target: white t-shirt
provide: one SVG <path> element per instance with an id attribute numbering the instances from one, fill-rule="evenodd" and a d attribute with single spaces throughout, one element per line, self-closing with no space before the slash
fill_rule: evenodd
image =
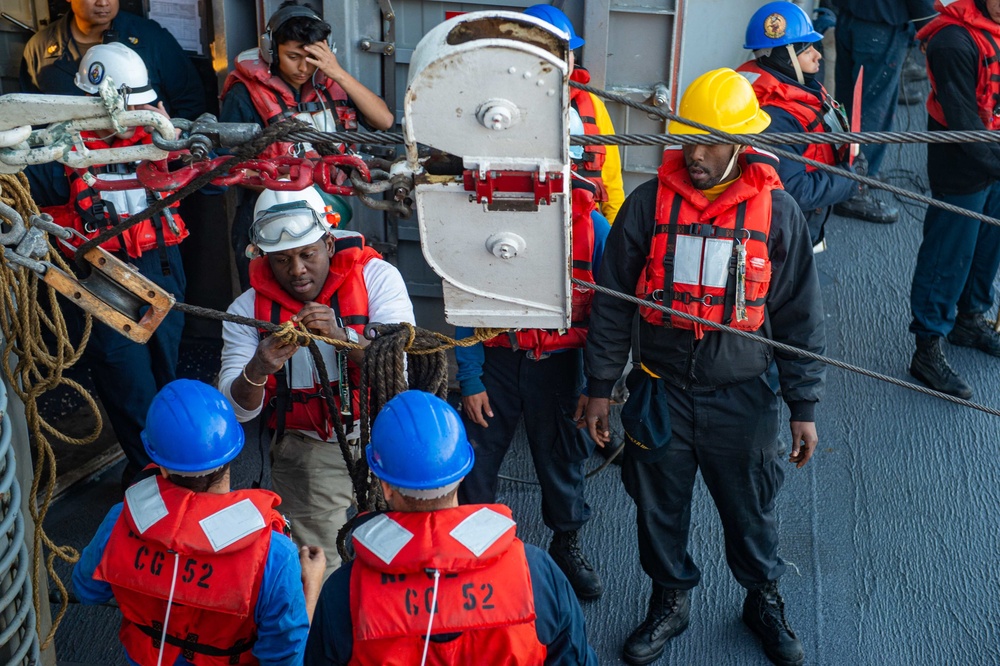
<path id="1" fill-rule="evenodd" d="M 384 260 L 373 259 L 364 266 L 362 273 L 369 299 L 368 306 L 369 321 L 375 323 L 415 323 L 412 306 L 402 277 L 396 268 Z M 223 340 L 222 361 L 218 386 L 233 406 L 238 420 L 245 423 L 260 414 L 264 403 L 251 410 L 244 409 L 232 398 L 231 387 L 255 353 L 260 340 L 258 329 L 254 327 L 223 321 Z M 310 389 L 319 382 L 312 356 L 304 346 L 286 364 L 286 374 L 291 389 L 303 388 Z M 238 297 L 227 310 L 231 314 L 253 318 L 256 293 L 252 287 Z M 331 379 L 336 377 L 335 347 L 325 343 L 317 343 Z M 310 437 L 320 438 L 316 432 L 306 432 Z"/>

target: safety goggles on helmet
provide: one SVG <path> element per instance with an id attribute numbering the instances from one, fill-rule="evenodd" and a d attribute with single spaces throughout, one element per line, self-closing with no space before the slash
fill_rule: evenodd
<path id="1" fill-rule="evenodd" d="M 303 200 L 275 205 L 261 212 L 250 229 L 250 241 L 263 252 L 274 252 L 312 244 L 326 235 L 331 227 Z"/>

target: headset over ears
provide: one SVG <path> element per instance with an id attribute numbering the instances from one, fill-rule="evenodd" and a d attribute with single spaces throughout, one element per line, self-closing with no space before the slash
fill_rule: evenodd
<path id="1" fill-rule="evenodd" d="M 262 60 L 269 65 L 277 60 L 277 45 L 273 40 L 273 34 L 285 23 L 291 19 L 301 17 L 310 18 L 323 22 L 322 18 L 308 6 L 300 5 L 291 5 L 280 9 L 272 15 L 268 21 L 265 31 L 259 38 L 259 48 Z"/>

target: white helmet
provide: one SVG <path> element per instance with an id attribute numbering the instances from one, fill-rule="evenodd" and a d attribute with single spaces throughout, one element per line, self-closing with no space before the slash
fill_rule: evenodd
<path id="1" fill-rule="evenodd" d="M 326 206 L 319 192 L 313 186 L 300 191 L 264 190 L 259 196 L 254 209 L 254 222 L 250 230 L 250 241 L 262 253 L 276 252 L 312 244 L 328 234 L 340 219 L 332 220 L 326 210 Z"/>
<path id="2" fill-rule="evenodd" d="M 110 78 L 120 91 L 123 86 L 128 87 L 127 96 L 127 105 L 150 104 L 156 101 L 157 95 L 150 84 L 146 66 L 139 54 L 123 44 L 116 42 L 96 45 L 90 48 L 82 59 L 74 81 L 77 87 L 87 93 L 95 94 L 99 92 L 99 86 L 106 77 Z"/>

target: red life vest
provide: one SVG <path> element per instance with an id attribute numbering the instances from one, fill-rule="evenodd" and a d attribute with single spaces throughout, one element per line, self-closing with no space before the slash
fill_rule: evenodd
<path id="1" fill-rule="evenodd" d="M 363 335 L 368 321 L 369 298 L 363 275 L 363 267 L 373 259 L 381 259 L 381 255 L 374 249 L 365 245 L 363 235 L 351 234 L 336 239 L 334 253 L 327 278 L 315 301 L 330 305 L 346 326 Z M 284 369 L 268 377 L 265 386 L 265 404 L 275 408 L 284 403 L 283 423 L 277 409 L 272 410 L 268 420 L 268 427 L 275 430 L 315 431 L 323 440 L 329 440 L 333 434 L 331 416 L 315 373 L 313 386 L 306 388 L 290 387 L 290 379 Z M 255 318 L 282 325 L 306 305 L 284 290 L 276 280 L 266 257 L 260 257 L 250 262 L 249 273 L 251 286 L 255 289 Z M 351 418 L 346 421 L 351 427 L 359 412 L 360 367 L 348 361 L 348 374 L 351 396 Z M 339 395 L 340 378 L 335 368 L 327 368 L 337 407 L 341 406 Z M 302 349 L 293 356 L 292 363 L 309 356 L 308 350 Z"/>
<path id="2" fill-rule="evenodd" d="M 115 226 L 129 217 L 142 211 L 158 199 L 168 196 L 172 192 L 156 192 L 146 189 L 136 180 L 137 187 L 128 190 L 101 192 L 90 186 L 86 181 L 92 178 L 99 178 L 101 174 L 117 174 L 134 177 L 137 164 L 116 164 L 78 169 L 66 168 L 70 192 L 70 202 L 60 206 L 44 207 L 42 211 L 51 214 L 56 224 L 77 230 L 88 239 L 95 237 L 107 227 Z M 138 258 L 146 251 L 178 244 L 190 235 L 178 211 L 178 201 L 153 220 L 146 220 L 131 227 L 121 234 L 106 241 L 101 247 L 110 252 L 125 251 L 129 257 Z M 138 127 L 130 138 L 99 139 L 91 132 L 81 133 L 86 145 L 89 149 L 102 149 L 152 143 L 151 138 L 144 128 Z M 82 245 L 84 240 L 74 235 L 68 241 L 75 247 Z M 73 252 L 60 244 L 66 254 L 71 257 Z M 176 232 L 171 228 L 171 220 Z"/>
<path id="3" fill-rule="evenodd" d="M 820 85 L 822 98 L 797 86 L 784 83 L 760 66 L 755 60 L 750 60 L 736 69 L 751 82 L 760 106 L 774 106 L 786 111 L 797 120 L 805 132 L 823 132 L 839 129 L 827 127 L 824 121 L 825 114 L 824 99 L 835 109 L 840 107 L 828 94 L 825 88 Z M 825 164 L 836 165 L 838 161 L 836 151 L 831 144 L 808 144 L 803 156 Z M 806 164 L 806 172 L 814 171 L 815 167 Z"/>
<path id="4" fill-rule="evenodd" d="M 607 151 L 605 145 L 590 145 L 583 147 L 584 157 L 580 160 L 573 160 L 573 169 L 577 173 L 595 184 L 597 191 L 595 197 L 598 202 L 608 201 L 609 197 L 602 175 Z M 584 127 L 584 134 L 599 135 L 603 133 L 597 124 L 595 105 L 590 92 L 570 87 L 570 103 L 579 115 Z M 589 84 L 591 78 L 589 73 L 586 69 L 576 66 L 570 76 L 570 80 L 583 84 Z"/>
<path id="5" fill-rule="evenodd" d="M 636 287 L 636 295 L 686 313 L 743 330 L 754 331 L 761 328 L 771 275 L 771 265 L 767 245 L 771 222 L 771 189 L 782 189 L 774 157 L 749 148 L 737 161 L 742 172 L 715 201 L 710 202 L 690 181 L 681 149 L 667 149 L 658 172 L 659 185 L 656 208 L 656 224 L 645 268 Z M 702 338 L 706 332 L 703 326 L 681 318 L 672 318 L 657 310 L 640 307 L 641 316 L 651 324 L 694 330 L 696 338 Z M 738 275 L 741 263 L 745 272 L 745 314 L 737 311 Z M 745 260 L 738 259 L 745 250 Z"/>
<path id="6" fill-rule="evenodd" d="M 122 513 L 114 527 L 93 578 L 109 583 L 123 615 L 119 637 L 130 658 L 140 664 L 156 664 L 172 583 L 175 587 L 169 617 L 163 664 L 173 664 L 180 655 L 196 665 L 258 664 L 251 652 L 256 636 L 254 612 L 273 531 L 282 532 L 286 522 L 275 509 L 281 498 L 266 490 L 235 491 L 226 494 L 196 493 L 174 484 L 157 474 L 135 484 L 127 490 Z"/>
<path id="7" fill-rule="evenodd" d="M 220 99 L 224 97 L 236 82 L 241 82 L 246 86 L 255 109 L 261 117 L 265 127 L 290 117 L 296 117 L 312 124 L 322 131 L 338 132 L 358 130 L 357 113 L 344 90 L 336 83 L 317 70 L 314 79 L 303 84 L 298 101 L 290 85 L 272 72 L 269 65 L 261 60 L 259 49 L 254 48 L 240 53 L 235 60 L 235 65 L 224 83 Z M 304 154 L 311 157 L 318 157 L 317 153 L 307 144 L 281 142 L 273 144 L 260 154 L 261 158 Z M 326 127 L 323 120 L 317 124 L 317 116 L 333 121 L 334 127 Z"/>
<path id="8" fill-rule="evenodd" d="M 584 288 L 571 283 L 572 290 L 571 299 L 571 328 L 566 330 L 544 329 L 521 329 L 502 334 L 484 342 L 484 346 L 510 348 L 527 351 L 528 357 L 537 360 L 543 359 L 553 352 L 568 349 L 583 348 L 586 340 L 593 293 L 592 289 Z M 573 278 L 594 283 L 593 266 L 595 236 L 591 213 L 596 210 L 595 194 L 584 187 L 572 187 L 572 255 L 571 274 Z"/>
<path id="9" fill-rule="evenodd" d="M 451 509 L 411 513 L 391 512 L 373 518 L 353 531 L 353 541 L 357 556 L 352 566 L 350 600 L 354 637 L 351 665 L 404 666 L 420 664 L 431 610 L 435 611 L 430 635 L 459 634 L 452 640 L 430 642 L 427 663 L 436 665 L 485 663 L 512 665 L 543 664 L 548 649 L 537 640 L 532 584 L 523 544 L 516 536 L 510 509 L 501 505 L 467 505 Z M 432 604 L 435 585 L 433 571 L 440 572 L 436 604 Z"/>
<path id="10" fill-rule="evenodd" d="M 940 14 L 917 33 L 917 39 L 926 43 L 943 28 L 953 25 L 961 26 L 967 31 L 979 51 L 979 61 L 976 99 L 980 118 L 987 130 L 1000 129 L 1000 46 L 1000 26 L 982 13 L 973 0 L 959 0 L 947 5 L 937 0 L 934 7 Z M 947 127 L 945 115 L 937 96 L 933 71 L 928 67 L 931 90 L 926 107 L 930 116 L 943 126 Z"/>

